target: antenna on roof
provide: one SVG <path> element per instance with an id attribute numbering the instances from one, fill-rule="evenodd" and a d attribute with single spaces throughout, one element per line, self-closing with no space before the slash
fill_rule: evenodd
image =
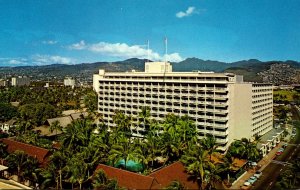
<path id="1" fill-rule="evenodd" d="M 165 37 L 165 62 L 167 62 L 167 37 Z"/>
<path id="2" fill-rule="evenodd" d="M 149 63 L 149 48 L 150 44 L 149 40 L 147 40 L 147 60 Z"/>

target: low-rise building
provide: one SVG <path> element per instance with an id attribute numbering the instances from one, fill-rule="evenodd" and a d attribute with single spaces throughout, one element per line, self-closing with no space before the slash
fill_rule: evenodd
<path id="1" fill-rule="evenodd" d="M 11 85 L 14 86 L 29 86 L 30 84 L 30 78 L 24 77 L 25 76 L 21 76 L 17 77 L 12 77 L 11 80 Z"/>
<path id="2" fill-rule="evenodd" d="M 75 81 L 76 80 L 71 77 L 66 77 L 64 80 L 64 86 L 69 86 L 74 87 L 76 85 Z"/>

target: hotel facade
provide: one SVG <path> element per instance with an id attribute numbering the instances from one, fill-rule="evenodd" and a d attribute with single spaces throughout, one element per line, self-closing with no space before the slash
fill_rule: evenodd
<path id="1" fill-rule="evenodd" d="M 148 106 L 151 110 L 151 118 L 159 121 L 164 119 L 167 114 L 172 113 L 179 116 L 188 115 L 194 122 L 197 128 L 199 138 L 203 138 L 207 134 L 212 134 L 221 145 L 221 149 L 225 151 L 233 140 L 237 139 L 246 138 L 250 139 L 256 135 L 263 135 L 272 129 L 273 125 L 273 90 L 271 84 L 253 83 L 243 82 L 243 77 L 235 74 L 227 73 L 202 72 L 198 71 L 192 72 L 172 72 L 172 64 L 165 62 L 145 62 L 145 72 L 106 72 L 103 69 L 93 76 L 93 86 L 98 95 L 98 110 L 103 116 L 104 121 L 108 126 L 113 127 L 114 125 L 112 118 L 116 110 L 120 110 L 129 115 L 137 116 L 142 107 Z M 132 127 L 132 131 L 133 135 L 142 137 L 145 133 L 145 129 Z"/>

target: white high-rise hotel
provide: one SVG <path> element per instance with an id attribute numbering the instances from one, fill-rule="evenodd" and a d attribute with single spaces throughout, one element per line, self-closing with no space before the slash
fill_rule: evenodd
<path id="1" fill-rule="evenodd" d="M 172 67 L 170 63 L 160 62 L 147 62 L 145 65 L 145 72 L 106 72 L 100 69 L 98 74 L 93 75 L 93 86 L 98 94 L 99 100 L 98 110 L 103 116 L 104 121 L 110 126 L 114 125 L 112 120 L 115 110 L 122 110 L 126 114 L 137 116 L 140 111 L 141 107 L 148 106 L 151 110 L 151 115 L 153 119 L 162 120 L 169 113 L 173 113 L 180 116 L 187 115 L 194 120 L 198 130 L 198 134 L 200 138 L 208 134 L 213 134 L 224 150 L 227 148 L 234 139 L 250 138 L 256 135 L 262 135 L 271 130 L 273 125 L 273 90 L 271 84 L 267 84 L 249 83 L 243 82 L 243 77 L 234 74 L 224 73 L 202 72 L 172 72 Z M 142 136 L 145 130 L 141 128 L 132 128 L 133 135 Z"/>

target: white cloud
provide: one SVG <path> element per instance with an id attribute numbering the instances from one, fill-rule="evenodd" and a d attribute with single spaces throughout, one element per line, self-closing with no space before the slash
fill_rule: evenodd
<path id="1" fill-rule="evenodd" d="M 26 65 L 28 63 L 26 58 L 18 57 L 4 57 L 0 58 L 0 65 L 15 65 L 13 66 L 20 65 Z"/>
<path id="2" fill-rule="evenodd" d="M 58 41 L 53 40 L 49 40 L 47 41 L 42 41 L 43 44 L 53 45 L 58 43 Z"/>
<path id="3" fill-rule="evenodd" d="M 24 62 L 14 59 L 13 59 L 9 61 L 9 64 L 22 64 Z"/>
<path id="4" fill-rule="evenodd" d="M 78 43 L 73 44 L 68 47 L 70 49 L 81 50 L 86 48 L 85 42 L 86 41 L 82 40 Z"/>
<path id="5" fill-rule="evenodd" d="M 108 56 L 124 58 L 137 58 L 146 59 L 149 57 L 150 60 L 156 61 L 160 60 L 164 60 L 164 57 L 160 56 L 159 53 L 153 51 L 153 50 L 149 49 L 149 51 L 141 46 L 144 46 L 142 45 L 134 45 L 130 46 L 125 43 L 113 43 L 101 42 L 94 44 L 87 44 L 82 40 L 78 43 L 73 44 L 68 47 L 69 49 L 82 50 L 87 50 L 95 53 L 99 53 L 103 55 Z M 181 56 L 177 53 L 167 54 L 167 60 L 170 61 L 175 62 L 180 61 L 182 60 Z"/>
<path id="6" fill-rule="evenodd" d="M 188 7 L 188 8 L 185 12 L 181 11 L 177 13 L 176 12 L 176 17 L 181 18 L 189 16 L 193 14 L 197 13 L 195 7 L 191 6 L 192 7 Z"/>
<path id="7" fill-rule="evenodd" d="M 34 63 L 38 65 L 42 65 L 55 64 L 71 64 L 75 62 L 75 60 L 71 58 L 67 57 L 63 57 L 55 55 L 56 56 L 45 55 L 41 55 L 37 54 L 37 55 L 32 56 L 32 63 Z"/>
<path id="8" fill-rule="evenodd" d="M 179 62 L 183 60 L 183 58 L 177 53 L 171 53 L 173 54 L 168 54 L 164 56 L 164 60 L 166 57 L 166 60 L 173 62 Z"/>

